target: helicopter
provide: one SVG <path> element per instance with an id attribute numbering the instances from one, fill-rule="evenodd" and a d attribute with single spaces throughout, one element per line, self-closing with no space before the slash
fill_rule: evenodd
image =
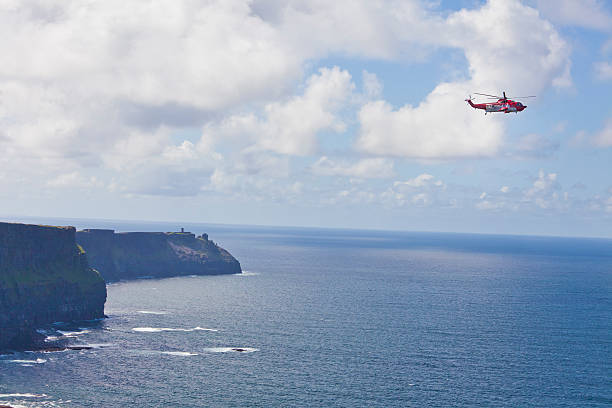
<path id="1" fill-rule="evenodd" d="M 485 115 L 490 112 L 498 112 L 509 113 L 513 112 L 517 113 L 523 111 L 527 106 L 519 102 L 509 99 L 504 91 L 502 96 L 496 96 L 487 94 L 477 93 L 474 94 L 484 96 L 490 98 L 497 99 L 496 102 L 473 104 L 471 95 L 466 100 L 470 106 L 476 109 L 480 109 L 485 110 Z M 522 97 L 514 97 L 517 99 L 533 98 L 536 96 L 524 96 Z"/>

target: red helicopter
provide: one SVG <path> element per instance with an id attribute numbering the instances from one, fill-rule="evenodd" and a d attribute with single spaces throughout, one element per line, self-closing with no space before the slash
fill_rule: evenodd
<path id="1" fill-rule="evenodd" d="M 480 109 L 485 110 L 485 115 L 490 112 L 499 112 L 508 113 L 513 112 L 517 113 L 523 111 L 527 106 L 521 103 L 507 98 L 504 90 L 503 96 L 497 96 L 485 94 L 477 93 L 474 94 L 484 96 L 490 98 L 497 99 L 496 102 L 473 104 L 471 96 L 466 100 L 470 106 L 476 109 Z M 532 98 L 536 96 L 525 96 L 523 97 L 516 97 L 517 99 Z"/>

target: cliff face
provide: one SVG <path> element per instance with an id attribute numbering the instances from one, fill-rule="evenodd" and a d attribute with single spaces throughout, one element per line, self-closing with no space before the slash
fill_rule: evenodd
<path id="1" fill-rule="evenodd" d="M 112 230 L 87 229 L 76 233 L 77 242 L 86 250 L 91 265 L 99 271 L 106 281 L 113 281 L 143 277 L 165 277 L 191 275 L 208 275 L 241 273 L 240 263 L 228 252 L 208 239 L 207 234 L 197 237 L 191 233 L 132 232 L 128 233 L 116 233 Z"/>
<path id="2" fill-rule="evenodd" d="M 89 267 L 85 253 L 75 242 L 75 227 L 56 227 L 20 224 L 0 223 L 0 350 L 11 348 L 17 349 L 31 347 L 38 336 L 36 328 L 57 321 L 86 320 L 103 317 L 106 294 L 105 282 L 97 272 Z"/>

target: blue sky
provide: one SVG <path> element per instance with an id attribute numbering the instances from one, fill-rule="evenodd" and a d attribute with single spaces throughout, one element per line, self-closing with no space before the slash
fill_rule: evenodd
<path id="1" fill-rule="evenodd" d="M 612 237 L 612 4 L 597 0 L 318 1 L 310 0 L 157 1 L 145 3 L 7 0 L 0 2 L 0 40 L 4 54 L 0 72 L 0 213 L 6 217 L 55 217 L 501 233 Z M 538 95 L 521 114 L 482 115 L 463 101 L 474 92 L 498 94 L 505 90 L 508 95 Z"/>

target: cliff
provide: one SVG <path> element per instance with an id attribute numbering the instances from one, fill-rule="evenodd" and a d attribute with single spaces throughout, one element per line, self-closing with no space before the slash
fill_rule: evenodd
<path id="1" fill-rule="evenodd" d="M 241 272 L 240 264 L 231 254 L 208 239 L 206 234 L 196 237 L 193 233 L 184 232 L 178 233 L 144 232 L 115 233 L 113 230 L 87 229 L 76 233 L 77 242 L 86 250 L 91 265 L 99 271 L 106 281 L 113 281 L 146 277 L 165 277 L 191 275 L 233 274 Z"/>
<path id="2" fill-rule="evenodd" d="M 75 228 L 4 223 L 0 223 L 0 350 L 31 348 L 39 336 L 35 329 L 56 321 L 88 320 L 103 317 L 106 294 L 105 282 L 97 272 L 89 267 L 85 253 L 75 242 Z"/>

